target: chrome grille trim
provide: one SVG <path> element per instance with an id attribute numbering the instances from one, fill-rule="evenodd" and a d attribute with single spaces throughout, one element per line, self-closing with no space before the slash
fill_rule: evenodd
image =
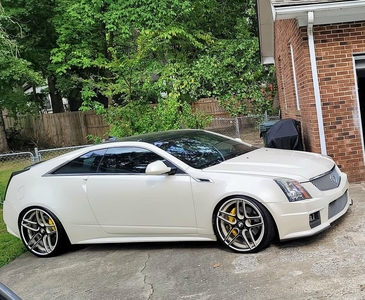
<path id="1" fill-rule="evenodd" d="M 335 165 L 330 171 L 310 179 L 310 182 L 320 190 L 323 191 L 331 190 L 336 188 L 340 185 L 341 179 L 340 173 L 338 171 Z"/>
<path id="2" fill-rule="evenodd" d="M 342 211 L 345 207 L 348 201 L 348 195 L 347 190 L 344 195 L 343 195 L 339 198 L 333 201 L 329 204 L 328 211 L 328 219 L 330 219 Z"/>

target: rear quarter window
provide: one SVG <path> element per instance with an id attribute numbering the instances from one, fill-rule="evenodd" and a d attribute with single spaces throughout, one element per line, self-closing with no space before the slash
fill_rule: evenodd
<path id="1" fill-rule="evenodd" d="M 95 173 L 97 170 L 101 160 L 103 156 L 107 149 L 103 149 L 101 150 L 91 151 L 69 162 L 52 172 L 52 174 L 58 174 L 56 175 L 65 174 L 84 174 Z"/>

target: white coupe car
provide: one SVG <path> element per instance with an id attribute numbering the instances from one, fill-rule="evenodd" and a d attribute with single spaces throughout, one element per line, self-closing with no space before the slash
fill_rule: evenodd
<path id="1" fill-rule="evenodd" d="M 275 236 L 282 240 L 311 236 L 329 227 L 331 223 L 346 213 L 351 202 L 346 174 L 342 173 L 331 158 L 312 153 L 264 148 L 258 149 L 239 140 L 202 130 L 177 130 L 130 137 L 81 149 L 41 163 L 12 174 L 8 184 L 3 210 L 4 218 L 8 231 L 21 239 L 29 250 L 37 256 L 52 256 L 65 250 L 69 244 L 119 243 L 169 241 L 220 241 L 232 250 L 243 253 L 256 252 L 268 246 Z"/>

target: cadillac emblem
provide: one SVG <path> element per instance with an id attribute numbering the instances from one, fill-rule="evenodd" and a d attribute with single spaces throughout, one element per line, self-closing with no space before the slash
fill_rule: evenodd
<path id="1" fill-rule="evenodd" d="M 338 178 L 333 174 L 331 174 L 330 177 L 330 182 L 335 186 L 339 185 L 338 184 Z"/>

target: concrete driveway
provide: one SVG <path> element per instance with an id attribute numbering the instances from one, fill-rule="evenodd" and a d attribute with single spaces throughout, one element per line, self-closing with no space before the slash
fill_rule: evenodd
<path id="1" fill-rule="evenodd" d="M 188 300 L 233 299 L 365 299 L 365 183 L 351 186 L 350 190 L 354 203 L 347 214 L 326 231 L 319 235 L 308 239 L 274 244 L 258 254 L 242 255 L 227 251 L 217 243 L 179 243 L 99 245 L 95 246 L 75 247 L 69 252 L 61 256 L 47 259 L 38 258 L 27 252 L 8 265 L 0 269 L 0 280 L 25 300 L 56 299 L 146 299 L 157 300 L 184 299 Z"/>

